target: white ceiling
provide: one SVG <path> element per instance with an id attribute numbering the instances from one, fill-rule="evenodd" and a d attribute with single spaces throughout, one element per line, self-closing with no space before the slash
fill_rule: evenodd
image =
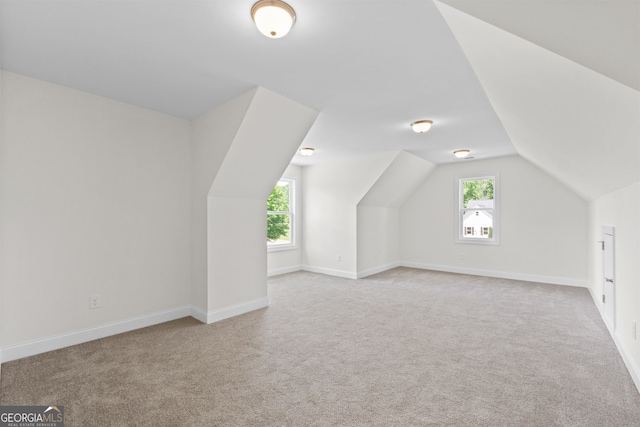
<path id="1" fill-rule="evenodd" d="M 314 146 L 317 152 L 310 160 L 296 155 L 294 163 L 308 164 L 361 153 L 404 150 L 437 164 L 455 161 L 452 150 L 469 147 L 476 160 L 519 153 L 589 199 L 638 179 L 637 159 L 619 163 L 609 154 L 606 167 L 623 170 L 593 188 L 600 154 L 629 151 L 633 157 L 640 143 L 638 119 L 634 117 L 640 86 L 640 2 L 636 0 L 441 0 L 288 0 L 297 12 L 297 23 L 284 39 L 267 39 L 258 32 L 249 16 L 253 0 L 2 0 L 1 62 L 4 69 L 180 117 L 192 119 L 259 85 L 321 112 L 301 146 Z M 622 133 L 602 126 L 592 136 L 580 125 L 590 107 L 595 105 L 603 123 L 611 120 Z M 433 130 L 421 136 L 410 131 L 409 122 L 421 119 L 434 119 Z M 563 154 L 577 152 L 580 159 Z"/>
<path id="2" fill-rule="evenodd" d="M 290 0 L 298 19 L 290 34 L 279 40 L 268 39 L 258 32 L 249 14 L 254 0 L 29 0 L 3 0 L 2 42 L 2 68 L 14 72 L 188 119 L 194 118 L 259 85 L 321 112 L 319 117 L 302 145 L 316 147 L 316 153 L 309 162 L 372 151 L 405 150 L 435 163 L 454 162 L 453 149 L 470 148 L 476 159 L 510 155 L 516 152 L 465 57 L 439 11 L 431 1 L 419 0 L 370 1 Z M 433 119 L 434 125 L 430 133 L 419 135 L 410 130 L 409 123 L 421 119 Z"/>

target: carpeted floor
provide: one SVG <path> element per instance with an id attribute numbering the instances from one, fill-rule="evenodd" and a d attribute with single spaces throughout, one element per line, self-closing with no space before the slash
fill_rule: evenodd
<path id="1" fill-rule="evenodd" d="M 64 405 L 66 426 L 550 426 L 640 426 L 640 397 L 586 289 L 451 274 L 406 268 L 399 268 L 357 281 L 304 272 L 269 278 L 270 307 L 207 326 L 188 318 L 3 364 L 0 405 Z"/>

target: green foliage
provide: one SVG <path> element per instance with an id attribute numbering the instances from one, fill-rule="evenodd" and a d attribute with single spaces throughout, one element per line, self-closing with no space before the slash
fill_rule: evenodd
<path id="1" fill-rule="evenodd" d="M 491 179 L 485 179 L 483 180 L 469 180 L 463 181 L 464 189 L 464 193 L 463 206 L 466 208 L 469 200 L 490 200 L 494 198 L 494 181 Z"/>
<path id="2" fill-rule="evenodd" d="M 290 222 L 289 214 L 268 213 L 267 218 L 267 237 L 268 241 L 275 241 L 284 237 L 289 238 Z M 267 201 L 267 212 L 285 212 L 289 211 L 289 195 L 290 187 L 289 183 L 283 182 L 279 182 L 273 190 Z"/>

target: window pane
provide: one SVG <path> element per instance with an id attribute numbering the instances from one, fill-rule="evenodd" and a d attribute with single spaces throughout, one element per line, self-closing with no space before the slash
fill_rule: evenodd
<path id="1" fill-rule="evenodd" d="M 493 208 L 494 190 L 494 179 L 481 179 L 479 180 L 463 180 L 463 208 Z"/>
<path id="2" fill-rule="evenodd" d="M 273 190 L 269 197 L 267 201 L 267 211 L 276 211 L 283 212 L 290 211 L 290 182 L 280 181 Z"/>
<path id="3" fill-rule="evenodd" d="M 481 210 L 465 209 L 463 212 L 462 224 L 464 237 L 485 239 L 493 237 L 493 219 L 494 213 L 493 209 Z"/>
<path id="4" fill-rule="evenodd" d="M 290 244 L 291 242 L 291 219 L 289 214 L 276 214 L 272 213 L 267 215 L 267 245 Z"/>

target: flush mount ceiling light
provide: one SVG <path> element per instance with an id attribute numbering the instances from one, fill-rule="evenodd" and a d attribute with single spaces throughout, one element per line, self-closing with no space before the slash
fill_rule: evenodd
<path id="1" fill-rule="evenodd" d="M 308 157 L 314 154 L 314 148 L 308 147 L 304 147 L 299 150 L 301 155 Z"/>
<path id="2" fill-rule="evenodd" d="M 452 153 L 456 156 L 456 157 L 461 159 L 465 158 L 470 154 L 470 150 L 464 149 L 462 150 L 457 150 Z"/>
<path id="3" fill-rule="evenodd" d="M 434 121 L 430 120 L 420 120 L 412 123 L 411 124 L 412 129 L 417 133 L 424 133 L 428 131 L 431 127 Z"/>
<path id="4" fill-rule="evenodd" d="M 295 21 L 296 17 L 294 9 L 282 0 L 261 0 L 254 4 L 251 10 L 251 15 L 259 31 L 264 35 L 270 38 L 280 38 L 285 36 L 290 31 Z"/>

